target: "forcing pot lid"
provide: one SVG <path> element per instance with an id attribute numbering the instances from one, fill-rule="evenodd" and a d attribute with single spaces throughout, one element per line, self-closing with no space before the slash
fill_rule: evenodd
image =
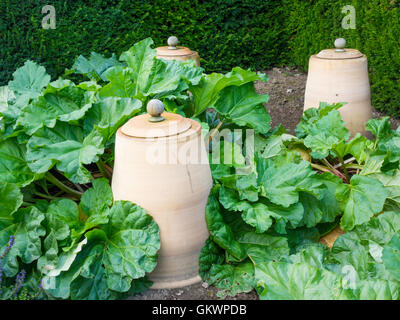
<path id="1" fill-rule="evenodd" d="M 173 57 L 180 56 L 184 56 L 193 54 L 193 51 L 186 47 L 181 46 L 177 46 L 178 42 L 178 38 L 174 36 L 170 36 L 167 41 L 168 45 L 169 46 L 164 46 L 156 48 L 157 52 L 157 55 L 162 56 L 169 56 Z"/>
<path id="2" fill-rule="evenodd" d="M 356 49 L 345 49 L 346 43 L 345 39 L 341 38 L 335 40 L 335 48 L 337 49 L 327 49 L 323 50 L 315 56 L 322 59 L 333 60 L 355 59 L 365 56 L 358 50 Z"/>
<path id="3" fill-rule="evenodd" d="M 140 138 L 157 138 L 173 136 L 183 133 L 191 128 L 191 124 L 190 120 L 177 114 L 165 112 L 163 103 L 157 99 L 151 99 L 147 105 L 147 114 L 137 116 L 131 119 L 125 124 L 121 128 L 122 133 L 128 136 Z"/>

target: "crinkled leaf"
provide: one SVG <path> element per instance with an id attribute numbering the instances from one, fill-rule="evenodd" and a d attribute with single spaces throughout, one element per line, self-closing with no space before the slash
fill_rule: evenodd
<path id="1" fill-rule="evenodd" d="M 12 108 L 12 104 L 11 102 L 15 100 L 15 96 L 13 91 L 7 86 L 4 86 L 0 87 L 0 115 L 8 117 L 15 118 L 15 117 L 10 109 Z"/>
<path id="2" fill-rule="evenodd" d="M 311 156 L 318 159 L 321 159 L 326 157 L 330 154 L 331 150 L 335 150 L 336 147 L 348 139 L 350 135 L 348 130 L 345 126 L 345 124 L 341 117 L 340 113 L 336 110 L 332 110 L 325 116 L 311 125 L 306 132 L 307 135 L 304 141 L 305 146 L 306 146 L 312 150 Z"/>
<path id="3" fill-rule="evenodd" d="M 56 268 L 58 263 L 58 245 L 56 236 L 54 232 L 50 231 L 46 237 L 44 241 L 44 255 L 43 255 L 38 259 L 37 266 L 38 270 L 42 273 L 45 273 L 47 269 L 48 270 L 52 270 Z"/>
<path id="4" fill-rule="evenodd" d="M 97 81 L 101 80 L 106 81 L 106 79 L 104 76 L 104 72 L 111 67 L 121 64 L 117 60 L 114 54 L 109 58 L 107 58 L 100 54 L 93 52 L 91 52 L 89 59 L 87 59 L 81 55 L 77 58 L 73 66 L 72 67 L 72 71 L 78 74 L 82 74 L 86 76 L 92 80 Z"/>
<path id="5" fill-rule="evenodd" d="M 396 170 L 392 176 L 382 173 L 378 173 L 369 175 L 369 176 L 378 180 L 382 183 L 385 188 L 387 192 L 387 199 L 393 203 L 395 205 L 400 208 L 400 170 Z"/>
<path id="6" fill-rule="evenodd" d="M 221 214 L 220 209 L 219 203 L 215 194 L 216 190 L 214 189 L 210 195 L 208 201 L 206 208 L 206 220 L 207 224 L 212 240 L 216 243 L 222 248 L 226 250 L 235 257 L 239 259 L 243 259 L 246 254 L 244 249 L 235 239 L 232 231 L 230 227 L 225 223 Z"/>
<path id="7" fill-rule="evenodd" d="M 145 274 L 152 271 L 156 265 L 157 253 L 160 247 L 159 229 L 153 219 L 141 208 L 132 203 L 125 201 L 116 201 L 110 212 L 110 223 L 102 229 L 94 229 L 86 233 L 87 243 L 68 268 L 64 268 L 58 277 L 54 272 L 49 276 L 57 276 L 53 288 L 50 292 L 56 297 L 66 298 L 70 296 L 79 299 L 89 299 L 93 298 L 108 299 L 116 297 L 115 291 L 120 292 L 127 292 L 132 289 L 145 288 L 144 282 L 131 282 L 136 279 L 142 279 Z"/>
<path id="8" fill-rule="evenodd" d="M 185 80 L 189 84 L 193 85 L 197 85 L 201 79 L 204 69 L 200 67 L 196 66 L 196 62 L 192 60 L 183 61 L 175 60 L 166 60 L 164 61 L 167 65 L 166 72 L 169 74 L 175 74 L 180 75 L 181 79 Z"/>
<path id="9" fill-rule="evenodd" d="M 220 92 L 219 98 L 215 104 L 214 107 L 218 112 L 230 121 L 240 126 L 246 126 L 252 128 L 261 133 L 265 133 L 269 132 L 271 119 L 266 109 L 263 104 L 269 101 L 269 95 L 261 95 L 256 93 L 253 83 L 248 83 L 241 86 L 231 86 L 227 87 Z"/>
<path id="10" fill-rule="evenodd" d="M 255 263 L 261 262 L 269 260 L 273 260 L 278 261 L 289 255 L 289 248 L 287 239 L 284 237 L 273 236 L 266 233 L 260 234 L 253 232 L 243 232 L 237 236 L 237 241 L 239 242 L 245 247 L 247 254 L 251 259 Z"/>
<path id="11" fill-rule="evenodd" d="M 92 181 L 92 188 L 88 189 L 82 196 L 80 206 L 83 213 L 89 217 L 103 210 L 104 208 L 111 207 L 113 200 L 113 196 L 111 188 L 107 179 L 105 178 L 100 178 Z"/>
<path id="12" fill-rule="evenodd" d="M 378 150 L 386 154 L 385 162 L 382 171 L 390 171 L 392 168 L 397 169 L 399 168 L 400 158 L 400 134 L 399 130 L 395 131 L 391 129 L 389 117 L 385 117 L 381 119 L 372 119 L 368 121 L 367 125 L 367 129 L 373 133 L 377 139 Z"/>
<path id="13" fill-rule="evenodd" d="M 382 253 L 382 259 L 385 266 L 386 270 L 388 270 L 393 277 L 398 281 L 400 281 L 400 232 L 397 232 L 393 237 L 388 245 L 385 246 Z M 399 283 L 399 287 L 400 289 L 400 285 Z"/>
<path id="14" fill-rule="evenodd" d="M 374 134 L 375 137 L 379 140 L 386 140 L 386 139 L 391 137 L 392 133 L 391 126 L 389 121 L 389 117 L 384 117 L 380 119 L 371 119 L 367 122 L 366 127 L 367 130 Z"/>
<path id="15" fill-rule="evenodd" d="M 358 282 L 357 287 L 353 292 L 353 299 L 362 300 L 398 300 L 400 296 L 400 284 L 397 282 L 390 281 L 378 279 L 370 279 L 368 280 L 363 280 Z"/>
<path id="16" fill-rule="evenodd" d="M 205 282 L 208 277 L 208 273 L 213 265 L 221 265 L 224 261 L 224 251 L 214 242 L 213 242 L 211 237 L 209 237 L 201 251 L 199 259 L 199 274 Z"/>
<path id="17" fill-rule="evenodd" d="M 79 218 L 79 212 L 78 205 L 73 201 L 69 199 L 65 199 L 52 200 L 50 204 L 47 209 L 45 223 L 47 229 L 56 231 L 55 235 L 58 241 L 67 239 L 68 236 L 72 235 L 72 243 L 74 244 L 75 240 L 79 240 L 78 237 L 85 231 L 84 224 Z M 67 247 L 68 251 L 71 248 Z"/>
<path id="18" fill-rule="evenodd" d="M 125 68 L 121 66 L 112 67 L 105 72 L 105 76 L 109 82 L 109 83 L 102 88 L 99 92 L 100 97 L 109 97 L 113 96 L 118 97 L 129 98 L 135 96 L 135 85 L 133 77 L 133 70 L 129 68 Z"/>
<path id="19" fill-rule="evenodd" d="M 321 199 L 318 199 L 310 193 L 300 192 L 300 201 L 304 208 L 304 213 L 303 222 L 307 227 L 311 227 L 315 226 L 319 223 L 333 222 L 337 216 L 341 213 L 340 205 L 335 195 L 336 189 L 342 183 L 341 179 L 334 175 L 329 173 L 323 173 L 320 177 L 326 187 L 322 192 L 322 196 Z"/>
<path id="20" fill-rule="evenodd" d="M 330 260 L 335 262 L 343 267 L 348 266 L 352 266 L 359 276 L 366 277 L 370 261 L 369 252 L 369 248 L 366 246 L 362 246 L 360 240 L 355 233 L 348 233 L 339 237 L 335 242 L 332 249 L 332 254 Z"/>
<path id="21" fill-rule="evenodd" d="M 321 119 L 333 110 L 337 110 L 344 105 L 341 103 L 333 104 L 329 104 L 325 102 L 321 102 L 318 108 L 310 108 L 304 111 L 304 113 L 300 121 L 295 130 L 296 136 L 300 138 L 305 138 L 309 134 L 311 129 L 313 128 L 315 123 Z"/>
<path id="22" fill-rule="evenodd" d="M 27 60 L 24 65 L 16 70 L 13 74 L 13 80 L 9 82 L 9 88 L 19 95 L 18 99 L 22 99 L 28 102 L 31 97 L 33 99 L 38 97 L 41 93 L 42 89 L 48 85 L 50 81 L 50 76 L 46 72 L 45 68 L 39 65 L 32 61 Z"/>
<path id="23" fill-rule="evenodd" d="M 240 200 L 248 200 L 254 202 L 258 200 L 258 196 L 259 188 L 257 184 L 257 179 L 256 174 L 252 173 L 247 175 L 237 175 L 239 174 L 231 175 L 227 175 L 219 178 L 219 180 L 224 186 L 238 191 Z"/>
<path id="24" fill-rule="evenodd" d="M 299 203 L 294 204 L 288 207 L 284 207 L 270 203 L 266 202 L 260 202 L 255 204 L 252 204 L 250 208 L 245 209 L 242 215 L 243 220 L 250 225 L 256 228 L 257 232 L 262 233 L 266 231 L 270 228 L 274 221 L 276 221 L 275 230 L 280 233 L 286 233 L 286 224 L 289 222 L 292 227 L 298 226 L 303 217 L 304 210 L 302 205 Z"/>
<path id="25" fill-rule="evenodd" d="M 265 81 L 267 79 L 254 72 L 245 70 L 238 67 L 232 69 L 232 71 L 224 75 L 222 74 L 214 73 L 204 76 L 196 86 L 190 86 L 189 90 L 193 94 L 195 105 L 195 115 L 199 115 L 207 108 L 213 108 L 220 95 L 220 92 L 225 88 L 229 86 L 240 86 L 250 82 L 253 82 L 258 80 Z"/>
<path id="26" fill-rule="evenodd" d="M 84 90 L 73 85 L 70 85 L 57 90 L 52 90 L 41 96 L 27 107 L 23 109 L 17 123 L 23 126 L 28 134 L 31 135 L 40 128 L 45 126 L 50 128 L 54 127 L 57 121 L 68 122 L 81 119 L 92 106 L 93 102 L 95 101 L 94 92 Z"/>
<path id="27" fill-rule="evenodd" d="M 339 186 L 336 191 L 336 198 L 340 201 L 344 214 L 341 220 L 341 226 L 343 230 L 348 231 L 353 229 L 357 225 L 359 225 L 369 221 L 372 216 L 382 211 L 387 195 L 387 191 L 380 181 L 366 176 L 354 175 L 351 180 L 349 185 L 345 184 Z"/>
<path id="28" fill-rule="evenodd" d="M 307 263 L 302 262 L 293 264 L 282 262 L 266 262 L 255 265 L 255 277 L 257 284 L 263 288 L 260 292 L 260 299 L 265 300 L 330 300 L 338 298 L 341 292 L 341 277 L 334 273 L 324 269 L 317 268 Z"/>
<path id="29" fill-rule="evenodd" d="M 23 200 L 23 196 L 20 190 L 16 185 L 9 183 L 0 181 L 0 229 L 2 230 L 8 226 L 13 223 L 13 214 L 22 204 Z M 0 255 L 3 253 L 0 251 Z"/>
<path id="30" fill-rule="evenodd" d="M 86 224 L 85 229 L 90 229 L 90 228 L 100 224 L 106 224 L 109 219 L 109 209 L 113 202 L 113 196 L 111 188 L 107 179 L 101 178 L 93 181 L 92 183 L 93 187 L 87 190 L 82 196 L 80 206 L 82 213 L 88 217 L 85 224 Z"/>
<path id="31" fill-rule="evenodd" d="M 220 265 L 216 264 L 211 266 L 211 268 L 208 273 L 207 278 L 205 278 L 206 282 L 216 287 L 221 290 L 217 294 L 220 298 L 224 298 L 227 296 L 234 296 L 239 293 L 245 292 L 249 292 L 253 290 L 255 285 L 254 274 L 254 268 L 251 262 L 243 262 L 236 266 L 231 265 L 227 264 Z"/>
<path id="32" fill-rule="evenodd" d="M 39 178 L 42 175 L 32 172 L 27 163 L 25 158 L 26 156 L 26 146 L 18 143 L 17 138 L 12 138 L 7 140 L 0 143 L 0 181 L 3 181 L 13 183 L 21 187 L 25 186 L 29 184 L 33 181 Z"/>
<path id="33" fill-rule="evenodd" d="M 8 244 L 11 235 L 15 237 L 14 245 L 3 260 L 3 270 L 6 276 L 9 277 L 13 276 L 19 271 L 19 266 L 18 257 L 24 263 L 28 264 L 38 259 L 42 253 L 41 241 L 40 237 L 45 236 L 45 230 L 41 225 L 41 223 L 45 218 L 44 214 L 34 207 L 19 209 L 13 216 L 12 224 L 10 224 L 0 230 L 0 252 L 4 252 L 4 251 Z"/>
<path id="34" fill-rule="evenodd" d="M 142 104 L 139 100 L 127 98 L 108 97 L 95 104 L 87 113 L 84 120 L 84 128 L 87 133 L 91 132 L 95 125 L 104 137 L 105 141 L 108 141 L 121 126 L 129 119 L 139 112 L 140 112 Z"/>
<path id="35" fill-rule="evenodd" d="M 90 172 L 83 166 L 98 161 L 100 155 L 104 152 L 103 139 L 100 133 L 95 130 L 85 137 L 81 128 L 63 123 L 59 123 L 53 128 L 43 128 L 38 130 L 28 143 L 28 149 L 26 157 L 31 170 L 37 173 L 41 173 L 49 171 L 55 164 L 60 171 L 65 172 L 65 176 L 75 183 L 88 183 L 92 178 Z"/>
<path id="36" fill-rule="evenodd" d="M 315 179 L 316 174 L 307 162 L 302 161 L 299 163 L 288 163 L 281 166 L 271 162 L 269 167 L 264 171 L 261 180 L 265 189 L 265 196 L 273 203 L 286 207 L 296 203 L 299 201 L 299 192 L 303 191 L 319 197 L 321 196 L 322 184 L 321 179 Z"/>

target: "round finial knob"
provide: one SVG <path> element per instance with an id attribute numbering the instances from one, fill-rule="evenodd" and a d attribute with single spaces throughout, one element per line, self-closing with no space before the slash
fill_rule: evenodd
<path id="1" fill-rule="evenodd" d="M 151 99 L 147 104 L 147 111 L 150 116 L 151 116 L 148 120 L 151 122 L 159 122 L 164 120 L 164 116 L 163 118 L 161 115 L 164 111 L 164 105 L 161 100 L 155 99 Z"/>
<path id="2" fill-rule="evenodd" d="M 177 49 L 178 39 L 176 36 L 170 36 L 167 41 L 169 47 L 167 48 L 173 50 Z"/>
<path id="3" fill-rule="evenodd" d="M 343 38 L 339 38 L 335 40 L 334 44 L 336 48 L 336 51 L 338 52 L 342 52 L 346 51 L 344 49 L 346 45 L 346 40 Z"/>

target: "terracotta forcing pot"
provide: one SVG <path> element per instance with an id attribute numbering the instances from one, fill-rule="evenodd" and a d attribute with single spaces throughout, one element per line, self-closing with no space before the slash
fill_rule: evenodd
<path id="1" fill-rule="evenodd" d="M 165 112 L 161 101 L 155 99 L 150 101 L 147 107 L 148 113 L 135 117 L 130 120 L 117 131 L 115 146 L 115 159 L 112 186 L 115 200 L 129 200 L 145 208 L 149 214 L 153 216 L 160 228 L 161 246 L 156 269 L 149 275 L 149 279 L 153 281 L 153 289 L 182 287 L 201 281 L 198 274 L 199 268 L 199 253 L 209 235 L 205 220 L 205 208 L 212 183 L 210 169 L 199 122 L 175 114 Z"/>
<path id="2" fill-rule="evenodd" d="M 194 60 L 197 66 L 200 66 L 200 58 L 197 52 L 193 51 L 186 47 L 177 46 L 178 42 L 178 38 L 174 36 L 168 37 L 168 46 L 164 46 L 156 48 L 157 54 L 157 58 L 161 58 L 165 60 L 179 60 L 183 61 L 190 60 Z"/>
<path id="3" fill-rule="evenodd" d="M 334 103 L 341 102 L 347 102 L 347 104 L 339 109 L 343 119 L 352 136 L 358 132 L 366 136 L 365 124 L 372 116 L 372 111 L 370 93 L 370 86 L 368 74 L 368 64 L 366 56 L 356 49 L 345 49 L 346 41 L 341 38 L 335 41 L 335 45 L 336 49 L 329 49 L 323 50 L 316 55 L 311 56 L 309 63 L 309 69 L 306 87 L 305 96 L 304 110 L 312 107 L 318 108 L 320 102 Z"/>

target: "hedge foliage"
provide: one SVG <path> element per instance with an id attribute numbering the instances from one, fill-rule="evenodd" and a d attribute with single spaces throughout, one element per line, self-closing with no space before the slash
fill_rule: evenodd
<path id="1" fill-rule="evenodd" d="M 202 66 L 209 72 L 224 72 L 235 66 L 250 67 L 257 70 L 267 69 L 273 65 L 294 64 L 306 70 L 310 55 L 331 46 L 337 36 L 345 37 L 349 46 L 358 48 L 369 57 L 374 107 L 378 109 L 400 117 L 400 85 L 399 81 L 400 65 L 400 5 L 398 0 L 243 0 L 153 0 L 56 0 L 1 0 L 0 7 L 0 85 L 7 83 L 12 77 L 13 71 L 29 58 L 45 66 L 53 77 L 60 75 L 71 66 L 75 58 L 81 54 L 88 56 L 93 51 L 108 55 L 114 52 L 118 55 L 136 42 L 149 36 L 153 38 L 157 46 L 166 44 L 167 37 L 173 34 L 179 37 L 180 43 L 200 53 Z M 355 30 L 341 28 L 341 21 L 344 15 L 341 11 L 342 7 L 350 4 L 356 8 L 357 25 Z M 42 29 L 42 6 L 52 4 L 56 10 L 56 29 Z"/>

